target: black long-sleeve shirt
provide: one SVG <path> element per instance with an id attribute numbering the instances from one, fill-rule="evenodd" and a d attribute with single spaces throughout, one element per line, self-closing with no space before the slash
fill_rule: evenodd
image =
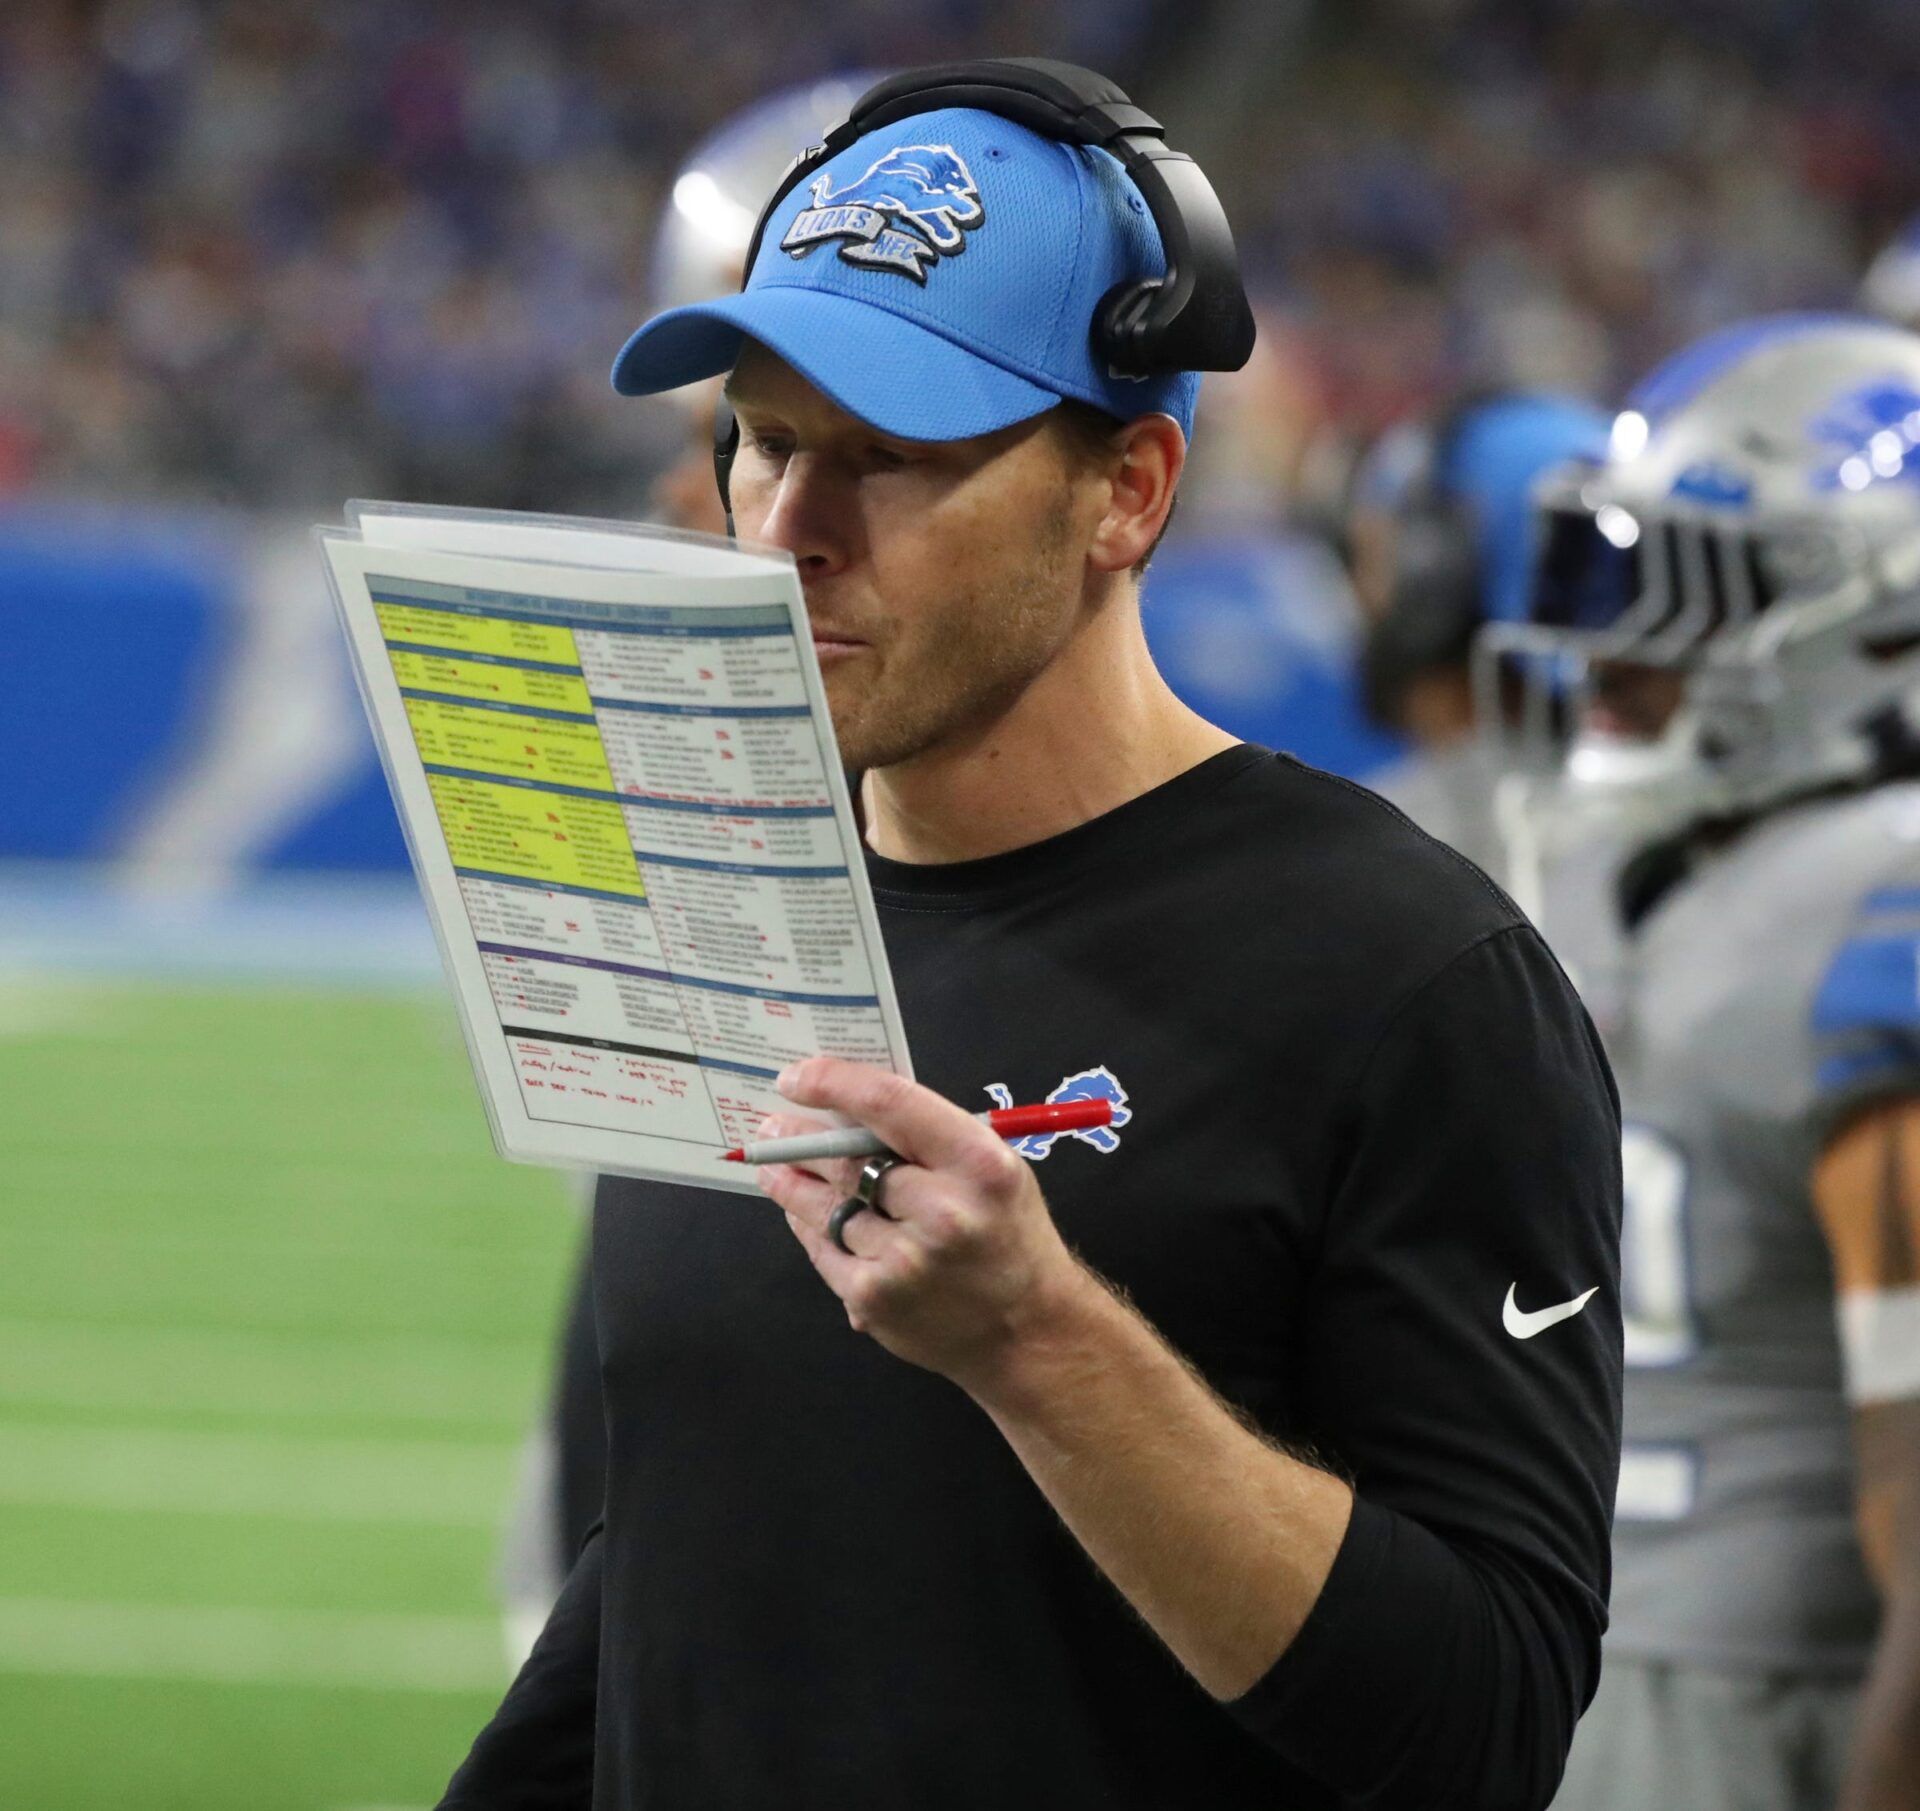
<path id="1" fill-rule="evenodd" d="M 1063 1236 L 1231 1401 L 1269 1432 L 1352 1479 L 1357 1508 L 1322 1595 L 1290 1648 L 1240 1701 L 1219 1705 L 1191 1680 L 1081 1552 L 985 1415 L 960 1390 L 857 1335 L 768 1203 L 607 1178 L 597 1196 L 594 1265 L 611 1460 L 605 1530 L 589 1543 L 549 1631 L 449 1790 L 448 1811 L 760 1811 L 776 1805 L 975 1810 L 982 1805 L 1519 1811 L 1546 1805 L 1599 1667 L 1620 1409 L 1617 1103 L 1586 1014 L 1531 928 L 1484 877 L 1361 789 L 1244 745 L 1071 832 L 1007 854 L 946 866 L 869 862 L 920 1080 L 971 1108 L 1111 1080 L 1125 1099 L 1109 1139 L 1068 1134 L 1031 1157 Z M 1508 1321 L 1592 1290 L 1584 1309 L 1526 1338 Z"/>

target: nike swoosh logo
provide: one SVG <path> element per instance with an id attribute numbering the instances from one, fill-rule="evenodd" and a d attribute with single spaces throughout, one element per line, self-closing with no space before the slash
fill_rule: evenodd
<path id="1" fill-rule="evenodd" d="M 1503 1324 L 1507 1333 L 1515 1339 L 1526 1340 L 1557 1324 L 1578 1315 L 1597 1291 L 1597 1286 L 1568 1301 L 1530 1312 L 1519 1309 L 1516 1301 L 1517 1283 L 1510 1286 L 1503 1308 Z"/>

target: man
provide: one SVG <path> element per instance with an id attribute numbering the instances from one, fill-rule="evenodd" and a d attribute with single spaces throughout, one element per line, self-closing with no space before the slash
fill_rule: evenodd
<path id="1" fill-rule="evenodd" d="M 842 150 L 775 208 L 743 294 L 652 321 L 620 356 L 617 385 L 648 392 L 726 369 L 744 435 L 731 480 L 738 531 L 797 560 L 844 760 L 863 774 L 871 877 L 922 1082 L 816 1057 L 783 1078 L 787 1129 L 834 1110 L 875 1128 L 901 1160 L 835 1243 L 829 1229 L 850 1170 L 768 1169 L 769 1201 L 603 1179 L 593 1272 L 611 1454 L 607 1509 L 530 1660 L 448 1791 L 447 1807 L 1086 1806 L 1541 1807 L 1595 1676 L 1617 1432 L 1616 1120 L 1598 1042 L 1550 957 L 1497 889 L 1364 791 L 1230 738 L 1179 704 L 1145 654 L 1136 581 L 1173 506 L 1198 377 L 1119 377 L 1089 344 L 1097 304 L 1116 284 L 1166 267 L 1149 209 L 1113 159 L 967 108 L 891 122 Z M 938 171 L 950 208 L 875 263 L 848 194 L 907 166 Z M 965 1110 L 1083 1086 L 1114 1102 L 1111 1127 L 1010 1150 Z"/>
<path id="2" fill-rule="evenodd" d="M 1374 722 L 1409 738 L 1411 753 L 1367 782 L 1426 830 L 1503 880 L 1515 899 L 1543 931 L 1604 1035 L 1616 1010 L 1621 947 L 1611 904 L 1618 853 L 1600 836 L 1540 867 L 1518 861 L 1512 809 L 1526 783 L 1501 773 L 1494 722 L 1519 708 L 1513 690 L 1474 670 L 1474 640 L 1487 624 L 1517 623 L 1525 616 L 1550 514 L 1535 506 L 1538 491 L 1571 492 L 1606 456 L 1610 418 L 1590 404 L 1542 392 L 1490 391 L 1464 395 L 1432 420 L 1401 423 L 1375 442 L 1355 474 L 1344 539 L 1350 579 L 1364 628 L 1360 665 L 1362 698 Z"/>
<path id="3" fill-rule="evenodd" d="M 1566 841 L 1604 833 L 1635 849 L 1620 895 L 1629 933 L 1625 990 L 1608 1033 L 1626 1118 L 1623 1270 L 1628 1394 L 1606 1674 L 1570 1761 L 1561 1810 L 1886 1811 L 1920 1804 L 1920 1003 L 1913 981 L 1920 888 L 1920 591 L 1920 338 L 1871 322 L 1814 316 L 1745 323 L 1685 350 L 1644 383 L 1616 422 L 1609 465 L 1555 501 L 1525 669 L 1558 686 L 1586 665 L 1562 781 L 1539 800 L 1539 814 Z"/>
<path id="4" fill-rule="evenodd" d="M 1523 615 L 1537 543 L 1532 487 L 1543 474 L 1570 461 L 1596 464 L 1606 452 L 1607 417 L 1587 403 L 1536 392 L 1490 391 L 1462 397 L 1432 420 L 1404 422 L 1385 433 L 1362 460 L 1354 479 L 1345 535 L 1349 574 L 1363 626 L 1361 693 L 1370 718 L 1412 742 L 1411 755 L 1369 783 L 1426 829 L 1491 872 L 1503 865 L 1503 847 L 1496 820 L 1494 770 L 1479 721 L 1470 656 L 1475 634 L 1487 621 L 1514 621 Z"/>

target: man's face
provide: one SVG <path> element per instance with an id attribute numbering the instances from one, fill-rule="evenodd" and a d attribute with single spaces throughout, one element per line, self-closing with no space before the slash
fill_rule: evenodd
<path id="1" fill-rule="evenodd" d="M 1087 547 L 1105 507 L 1104 483 L 1083 459 L 1076 461 L 1048 414 L 983 437 L 937 444 L 892 439 L 844 412 L 757 342 L 747 341 L 727 387 L 743 434 L 730 485 L 739 533 L 792 552 L 798 566 L 843 761 L 853 771 L 894 766 L 931 752 L 977 744 L 1067 643 L 1082 617 Z"/>
<path id="2" fill-rule="evenodd" d="M 1675 668 L 1622 661 L 1597 662 L 1592 673 L 1592 693 L 1586 713 L 1587 728 L 1623 740 L 1651 742 L 1660 738 L 1679 706 L 1685 693 L 1685 675 Z"/>
<path id="3" fill-rule="evenodd" d="M 1371 628 L 1386 616 L 1392 599 L 1397 553 L 1397 526 L 1390 512 L 1381 509 L 1360 507 L 1350 513 L 1347 523 L 1347 567 L 1350 587 L 1365 628 Z"/>

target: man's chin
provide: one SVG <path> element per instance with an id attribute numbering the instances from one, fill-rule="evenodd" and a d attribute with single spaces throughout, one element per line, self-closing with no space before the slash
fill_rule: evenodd
<path id="1" fill-rule="evenodd" d="M 864 662 L 833 663 L 823 668 L 823 682 L 843 769 L 857 773 L 897 764 L 920 751 L 910 737 L 902 738 L 899 712 L 889 710 L 883 700 L 876 697 L 876 676 Z"/>
<path id="2" fill-rule="evenodd" d="M 875 748 L 875 740 L 866 728 L 856 701 L 850 700 L 843 701 L 834 697 L 835 687 L 829 682 L 826 689 L 842 768 L 849 773 L 863 773 L 875 765 L 874 755 L 884 752 Z"/>
<path id="3" fill-rule="evenodd" d="M 929 744 L 926 738 L 916 739 L 898 732 L 886 734 L 877 726 L 862 722 L 857 718 L 844 724 L 836 715 L 836 739 L 843 768 L 852 773 L 879 771 L 904 765 L 925 752 Z"/>
<path id="4" fill-rule="evenodd" d="M 878 744 L 871 738 L 839 738 L 839 750 L 842 767 L 847 773 L 858 774 L 883 771 L 911 758 L 892 747 Z"/>

